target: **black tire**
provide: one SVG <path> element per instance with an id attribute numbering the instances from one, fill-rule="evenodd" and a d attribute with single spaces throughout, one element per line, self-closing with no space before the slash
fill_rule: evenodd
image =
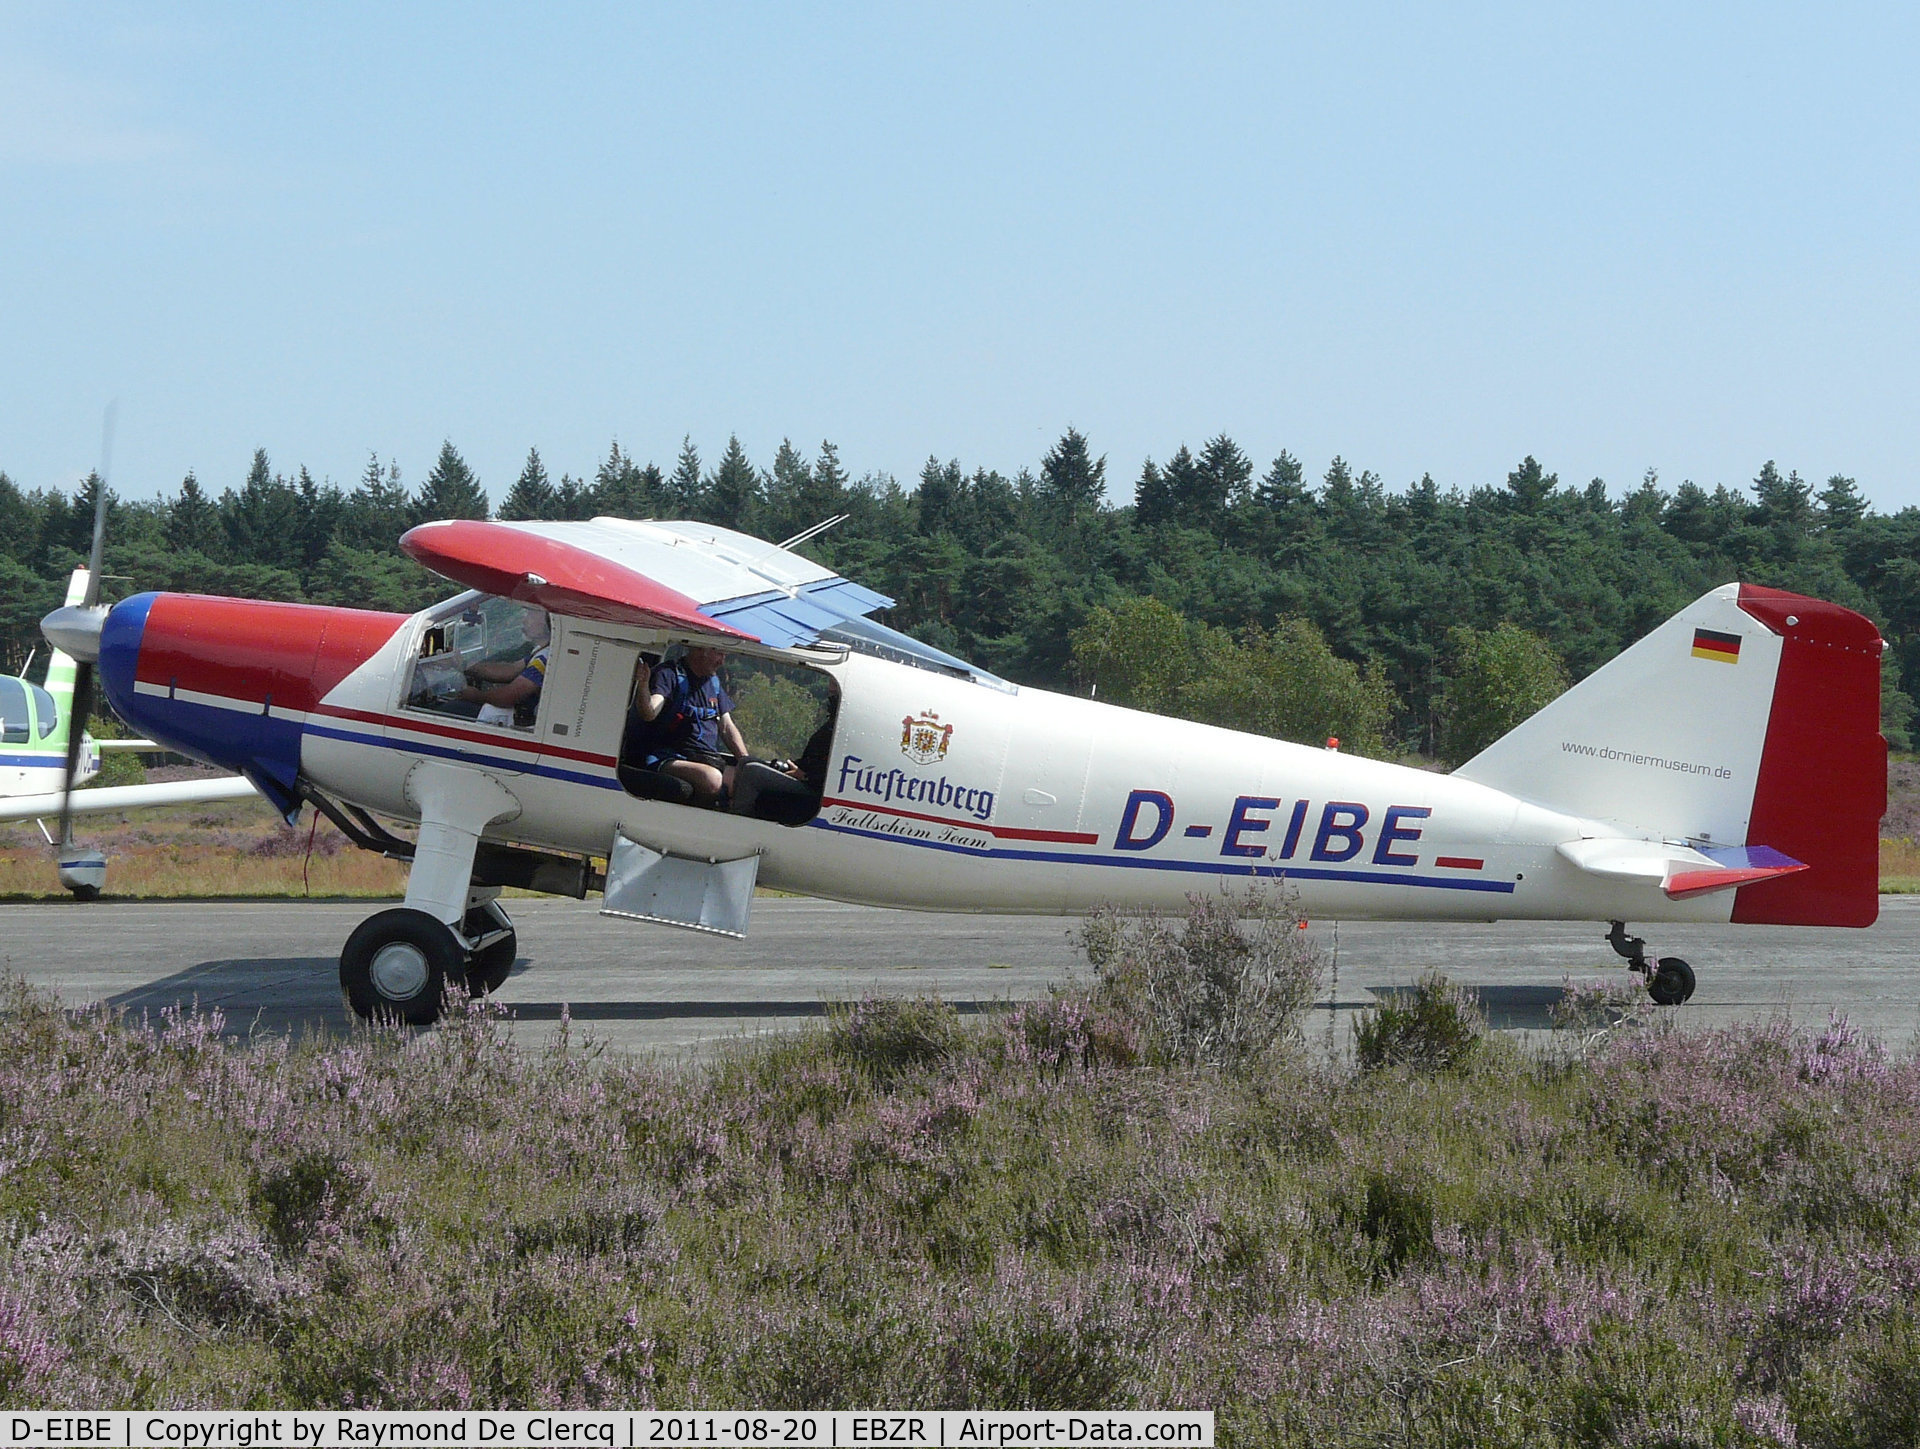
<path id="1" fill-rule="evenodd" d="M 1685 960 L 1675 957 L 1659 958 L 1656 971 L 1650 976 L 1648 984 L 1649 994 L 1654 1003 L 1663 1006 L 1676 1006 L 1684 1003 L 1694 994 L 1696 982 L 1693 970 Z"/>
<path id="2" fill-rule="evenodd" d="M 96 901 L 100 898 L 101 892 L 100 887 L 89 885 L 70 887 L 71 893 L 76 900 L 82 902 L 89 902 Z"/>
<path id="3" fill-rule="evenodd" d="M 470 938 L 501 929 L 506 930 L 507 935 L 471 955 L 465 967 L 465 988 L 475 995 L 488 995 L 506 981 L 517 958 L 517 934 L 510 919 L 497 900 L 490 900 L 471 911 L 463 922 L 463 929 Z"/>
<path id="4" fill-rule="evenodd" d="M 439 1015 L 446 986 L 462 982 L 467 951 L 450 928 L 424 912 L 406 907 L 385 910 L 364 921 L 349 937 L 340 956 L 340 981 L 347 1003 L 360 1018 L 418 1025 L 431 1024 Z"/>

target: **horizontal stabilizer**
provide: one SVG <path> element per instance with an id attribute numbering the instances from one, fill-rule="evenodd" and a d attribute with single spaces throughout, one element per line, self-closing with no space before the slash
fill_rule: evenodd
<path id="1" fill-rule="evenodd" d="M 1714 863 L 1711 870 L 1676 872 L 1663 887 L 1670 898 L 1679 899 L 1773 879 L 1806 870 L 1808 865 L 1770 847 L 1753 846 L 1749 847 L 1703 847 L 1698 851 Z"/>
<path id="2" fill-rule="evenodd" d="M 1768 847 L 1714 847 L 1618 838 L 1591 838 L 1561 843 L 1556 852 L 1583 871 L 1605 879 L 1658 887 L 1671 899 L 1682 899 L 1773 879 L 1807 869 L 1805 864 Z"/>

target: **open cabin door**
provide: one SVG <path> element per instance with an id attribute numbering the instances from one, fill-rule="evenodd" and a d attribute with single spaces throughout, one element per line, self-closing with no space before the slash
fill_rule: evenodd
<path id="1" fill-rule="evenodd" d="M 581 776 L 589 783 L 605 783 L 617 757 L 633 676 L 641 645 L 577 621 L 556 619 L 547 675 L 542 694 L 539 731 L 543 767 L 552 774 Z"/>

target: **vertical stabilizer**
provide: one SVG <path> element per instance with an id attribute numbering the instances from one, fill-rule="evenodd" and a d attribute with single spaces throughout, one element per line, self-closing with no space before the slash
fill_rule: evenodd
<path id="1" fill-rule="evenodd" d="M 64 749 L 72 724 L 71 711 L 76 679 L 76 660 L 55 647 L 49 657 L 44 684 L 46 691 L 54 699 L 58 712 L 58 723 L 53 734 L 47 737 L 44 743 Z M 65 606 L 78 606 L 84 602 L 89 573 L 84 566 L 73 570 L 64 602 Z"/>
<path id="2" fill-rule="evenodd" d="M 1878 827 L 1886 797 L 1886 745 L 1879 733 L 1881 639 L 1869 619 L 1834 604 L 1750 585 L 1726 585 L 1702 597 L 1463 765 L 1457 774 L 1558 811 L 1606 823 L 1628 837 L 1771 847 L 1810 869 L 1739 890 L 1732 912 L 1735 920 L 1808 925 L 1867 925 L 1878 915 Z"/>

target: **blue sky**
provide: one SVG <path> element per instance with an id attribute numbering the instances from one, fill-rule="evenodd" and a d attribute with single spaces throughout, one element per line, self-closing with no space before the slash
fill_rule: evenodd
<path id="1" fill-rule="evenodd" d="M 1768 457 L 1815 478 L 1846 471 L 1882 510 L 1920 503 L 1920 99 L 1920 22 L 1911 6 L 1305 6 L 59 6 L 0 2 L 0 467 L 24 486 L 68 486 L 95 461 L 104 402 L 119 399 L 115 486 L 134 497 L 174 488 L 189 467 L 214 489 L 239 483 L 254 448 L 350 485 L 375 451 L 417 482 L 450 437 L 498 497 L 536 444 L 553 472 L 589 472 L 610 441 L 667 465 L 688 433 L 711 461 L 734 431 L 763 465 L 784 436 L 810 451 L 830 437 L 850 467 L 911 477 L 929 453 L 1014 472 L 1072 423 L 1089 435 L 1124 500 L 1143 459 L 1227 431 L 1262 463 L 1287 447 L 1317 475 L 1336 452 L 1399 488 L 1429 470 L 1443 487 L 1496 483 L 1527 452 L 1569 481 L 1745 483 Z"/>

